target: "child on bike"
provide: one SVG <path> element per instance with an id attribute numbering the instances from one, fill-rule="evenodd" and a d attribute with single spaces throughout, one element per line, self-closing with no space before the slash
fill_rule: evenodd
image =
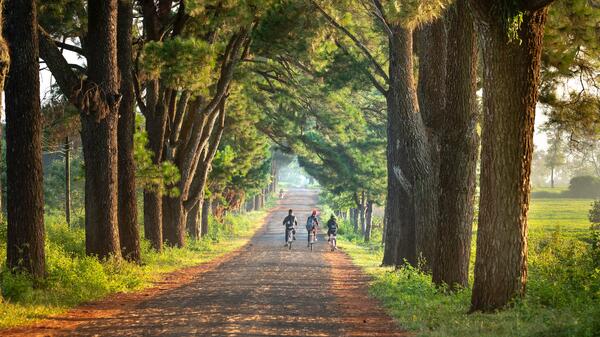
<path id="1" fill-rule="evenodd" d="M 315 237 L 315 241 L 317 241 L 316 234 L 316 230 L 319 225 L 319 223 L 317 217 L 317 211 L 313 209 L 311 216 L 308 217 L 306 227 L 308 234 L 308 243 L 307 247 L 310 247 L 311 237 L 311 236 L 314 232 Z"/>
<path id="2" fill-rule="evenodd" d="M 333 235 L 333 236 L 337 235 L 338 226 L 335 215 L 333 213 L 327 223 L 328 233 L 327 231 L 328 238 L 328 242 L 332 241 L 331 240 L 331 236 Z"/>
<path id="3" fill-rule="evenodd" d="M 283 221 L 283 225 L 285 226 L 285 244 L 287 247 L 288 243 L 288 231 L 292 231 L 293 236 L 293 240 L 295 240 L 295 236 L 296 232 L 295 229 L 297 225 L 297 220 L 295 216 L 293 214 L 293 210 L 289 208 L 288 215 Z"/>

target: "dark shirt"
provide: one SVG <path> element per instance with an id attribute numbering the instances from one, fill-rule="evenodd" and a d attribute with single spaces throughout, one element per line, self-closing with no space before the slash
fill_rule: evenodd
<path id="1" fill-rule="evenodd" d="M 293 215 L 289 215 L 284 219 L 283 224 L 286 228 L 290 229 L 297 225 L 297 220 L 295 216 Z"/>
<path id="2" fill-rule="evenodd" d="M 327 225 L 328 229 L 333 231 L 337 230 L 338 225 L 337 224 L 336 220 L 332 219 L 330 219 L 327 223 Z"/>

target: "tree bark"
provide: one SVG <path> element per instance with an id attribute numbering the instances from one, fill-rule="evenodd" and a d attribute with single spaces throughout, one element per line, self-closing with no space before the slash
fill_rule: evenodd
<path id="1" fill-rule="evenodd" d="M 513 298 L 524 295 L 527 277 L 527 214 L 529 202 L 531 161 L 532 157 L 535 110 L 538 94 L 539 75 L 544 25 L 548 8 L 523 13 L 523 20 L 518 31 L 519 41 L 510 41 L 504 23 L 494 12 L 494 6 L 473 2 L 472 6 L 478 6 L 484 67 L 484 94 L 483 98 L 484 116 L 482 135 L 481 187 L 474 286 L 472 296 L 472 310 L 488 312 L 506 306 Z"/>
<path id="2" fill-rule="evenodd" d="M 204 237 L 208 234 L 209 226 L 209 215 L 211 207 L 212 202 L 213 201 L 209 198 L 203 200 L 202 204 L 201 225 L 201 233 L 202 237 Z"/>
<path id="3" fill-rule="evenodd" d="M 66 135 L 65 142 L 65 201 L 65 218 L 68 225 L 71 226 L 71 176 L 70 153 L 71 149 L 70 144 L 70 138 Z"/>
<path id="4" fill-rule="evenodd" d="M 2 31 L 4 22 L 3 17 L 4 0 L 0 0 L 0 93 L 4 92 L 4 88 L 5 80 L 9 70 L 10 59 L 8 46 L 4 38 Z M 4 210 L 4 203 L 3 188 L 1 180 L 0 183 L 0 214 L 2 214 Z M 3 126 L 0 125 L 0 139 L 4 138 L 3 137 Z M 2 111 L 3 107 L 2 97 L 0 97 L 0 111 Z M 2 155 L 1 148 L 0 149 L 0 155 Z"/>
<path id="5" fill-rule="evenodd" d="M 188 213 L 187 218 L 187 231 L 192 239 L 199 239 L 201 236 L 201 216 L 202 202 L 197 202 Z"/>
<path id="6" fill-rule="evenodd" d="M 119 109 L 118 132 L 118 215 L 120 246 L 123 257 L 130 261 L 141 263 L 139 230 L 137 218 L 137 204 L 134 151 L 135 114 L 134 107 L 132 47 L 133 0 L 119 0 L 118 9 L 117 43 L 118 47 L 118 63 L 120 75 L 120 93 L 122 97 Z"/>
<path id="7" fill-rule="evenodd" d="M 254 210 L 256 211 L 260 210 L 260 195 L 258 194 L 257 193 L 254 197 Z"/>
<path id="8" fill-rule="evenodd" d="M 406 263 L 416 266 L 419 254 L 423 252 L 423 244 L 428 242 L 425 234 L 417 225 L 419 219 L 423 219 L 435 192 L 433 177 L 431 149 L 424 123 L 419 110 L 413 71 L 413 35 L 411 29 L 400 26 L 392 25 L 392 35 L 390 39 L 390 89 L 386 98 L 388 103 L 388 198 L 389 228 L 386 235 L 387 240 L 383 264 L 401 265 Z M 396 248 L 396 253 L 392 252 L 390 248 Z"/>
<path id="9" fill-rule="evenodd" d="M 355 233 L 358 233 L 359 221 L 359 211 L 357 208 L 353 208 L 351 209 L 351 213 L 352 219 L 353 229 Z"/>
<path id="10" fill-rule="evenodd" d="M 365 194 L 364 190 L 361 194 L 359 207 L 360 223 L 361 235 L 365 235 L 366 230 L 365 213 L 365 202 L 366 202 L 365 198 Z"/>
<path id="11" fill-rule="evenodd" d="M 423 269 L 429 271 L 434 260 L 437 240 L 436 233 L 438 222 L 438 201 L 440 190 L 439 184 L 440 164 L 440 144 L 439 139 L 442 132 L 444 111 L 446 100 L 446 82 L 445 84 L 447 61 L 446 55 L 447 45 L 447 33 L 443 18 L 438 18 L 431 22 L 421 26 L 415 33 L 419 66 L 417 94 L 418 98 L 419 108 L 426 131 L 424 139 L 430 149 L 431 161 L 430 165 L 431 173 L 424 182 L 425 188 L 421 198 L 415 200 L 417 244 L 417 249 L 422 259 L 420 265 Z"/>
<path id="12" fill-rule="evenodd" d="M 476 88 L 477 46 L 473 20 L 466 0 L 459 0 L 447 10 L 446 21 L 448 33 L 446 88 L 447 97 L 445 112 L 442 117 L 440 163 L 439 221 L 437 228 L 437 241 L 436 254 L 432 268 L 433 281 L 438 285 L 447 284 L 452 288 L 456 286 L 467 287 L 471 247 L 472 228 L 474 212 L 473 206 L 475 194 L 478 150 Z"/>
<path id="13" fill-rule="evenodd" d="M 162 251 L 163 234 L 162 227 L 162 200 L 159 194 L 155 192 L 144 190 L 144 230 L 145 238 L 150 242 L 153 249 L 159 252 Z"/>
<path id="14" fill-rule="evenodd" d="M 368 200 L 366 204 L 366 217 L 365 221 L 366 225 L 364 235 L 364 240 L 365 242 L 369 242 L 371 238 L 372 227 L 373 209 L 373 202 L 372 200 Z"/>
<path id="15" fill-rule="evenodd" d="M 4 4 L 3 13 L 4 18 L 3 32 L 9 47 L 9 56 L 12 61 L 6 81 L 5 91 L 6 103 L 7 189 L 7 267 L 12 271 L 26 271 L 37 277 L 45 277 L 44 224 L 44 209 L 41 136 L 42 126 L 42 117 L 40 109 L 39 54 L 37 31 L 36 5 L 34 0 L 9 0 Z"/>
<path id="16" fill-rule="evenodd" d="M 181 247 L 185 246 L 185 223 L 187 215 L 180 196 L 175 197 L 167 196 L 163 196 L 162 200 L 163 208 L 163 224 L 164 228 L 163 235 L 163 239 L 164 243 L 170 246 Z"/>
<path id="17" fill-rule="evenodd" d="M 82 137 L 85 165 L 86 252 L 90 255 L 96 255 L 102 259 L 111 256 L 120 257 L 117 207 L 118 209 L 118 188 L 117 121 L 120 98 L 117 62 L 117 0 L 89 0 L 88 5 L 88 79 L 87 88 L 82 88 L 85 92 L 76 97 L 83 108 L 81 112 Z"/>

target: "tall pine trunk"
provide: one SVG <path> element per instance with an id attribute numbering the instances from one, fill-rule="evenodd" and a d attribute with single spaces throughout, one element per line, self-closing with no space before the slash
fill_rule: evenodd
<path id="1" fill-rule="evenodd" d="M 187 215 L 186 224 L 187 231 L 191 238 L 195 239 L 199 239 L 201 236 L 201 218 L 202 200 L 193 206 Z"/>
<path id="2" fill-rule="evenodd" d="M 37 277 L 45 276 L 43 176 L 41 138 L 42 124 L 42 117 L 40 109 L 39 54 L 37 31 L 36 4 L 34 0 L 7 0 L 3 8 L 5 20 L 3 24 L 3 32 L 9 47 L 9 56 L 12 61 L 6 81 L 5 92 L 6 101 L 7 193 L 7 265 L 10 270 L 20 270 L 28 272 Z"/>
<path id="3" fill-rule="evenodd" d="M 71 149 L 70 142 L 70 138 L 67 136 L 65 139 L 65 149 L 64 147 L 65 153 L 65 218 L 68 225 L 71 226 L 71 172 L 70 155 Z"/>
<path id="4" fill-rule="evenodd" d="M 366 202 L 365 197 L 365 193 L 364 190 L 361 194 L 360 202 L 359 206 L 360 218 L 360 223 L 361 235 L 365 235 L 366 230 L 365 213 L 366 209 L 365 202 Z"/>
<path id="5" fill-rule="evenodd" d="M 4 92 L 4 86 L 6 77 L 9 70 L 10 58 L 9 53 L 8 46 L 6 42 L 2 33 L 3 28 L 3 19 L 4 15 L 3 11 L 4 5 L 4 0 L 0 0 L 0 93 Z M 4 209 L 4 205 L 3 188 L 1 180 L 0 183 L 0 214 L 2 214 Z M 4 138 L 3 137 L 3 129 L 4 127 L 0 125 L 0 139 Z M 3 107 L 2 97 L 0 97 L 0 111 L 2 111 Z M 0 150 L 0 156 L 2 153 L 0 148 Z"/>
<path id="6" fill-rule="evenodd" d="M 368 200 L 366 204 L 366 214 L 365 225 L 364 240 L 365 242 L 369 242 L 371 237 L 372 228 L 373 210 L 373 202 L 372 200 Z"/>
<path id="7" fill-rule="evenodd" d="M 84 108 L 81 112 L 82 137 L 85 165 L 86 252 L 91 255 L 96 255 L 102 259 L 111 255 L 120 257 L 117 209 L 118 205 L 117 134 L 117 122 L 120 97 L 119 90 L 119 80 L 117 64 L 117 0 L 89 0 L 88 5 L 88 88 L 82 88 L 85 92 L 79 94 L 78 99 Z"/>
<path id="8" fill-rule="evenodd" d="M 201 221 L 201 233 L 202 237 L 204 237 L 208 234 L 209 226 L 209 217 L 211 206 L 212 201 L 209 197 L 202 202 Z"/>
<path id="9" fill-rule="evenodd" d="M 518 31 L 518 36 L 521 41 L 509 40 L 505 24 L 500 17 L 494 15 L 494 6 L 490 6 L 479 15 L 482 22 L 480 26 L 484 67 L 484 94 L 483 98 L 484 116 L 482 135 L 481 188 L 474 286 L 472 296 L 472 310 L 492 311 L 508 304 L 513 298 L 524 294 L 527 277 L 527 214 L 529 203 L 531 161 L 532 157 L 535 110 L 538 94 L 540 64 L 544 26 L 547 14 L 547 8 L 523 12 L 523 20 Z M 506 0 L 503 6 L 509 6 Z"/>
<path id="10" fill-rule="evenodd" d="M 163 234 L 162 225 L 162 200 L 160 196 L 157 192 L 145 190 L 144 193 L 144 205 L 143 209 L 144 215 L 144 233 L 145 237 L 150 243 L 153 249 L 159 252 L 162 251 Z"/>
<path id="11" fill-rule="evenodd" d="M 134 144 L 135 118 L 132 67 L 132 38 L 133 4 L 132 0 L 119 0 L 118 7 L 117 43 L 118 47 L 118 63 L 120 75 L 120 92 L 122 97 L 119 109 L 118 130 L 118 211 L 119 235 L 122 256 L 130 261 L 141 262 L 139 230 L 137 220 L 137 203 L 134 152 Z"/>
<path id="12" fill-rule="evenodd" d="M 430 167 L 431 172 L 424 183 L 425 191 L 421 199 L 415 199 L 417 247 L 418 253 L 422 258 L 421 267 L 426 270 L 430 270 L 435 256 L 436 242 L 436 230 L 438 222 L 439 175 L 440 171 L 439 160 L 439 142 L 446 99 L 446 56 L 447 34 L 443 19 L 439 18 L 431 22 L 421 26 L 415 33 L 416 40 L 415 44 L 419 63 L 419 74 L 417 91 L 419 108 L 426 131 L 426 140 L 430 149 L 431 159 Z"/>
<path id="13" fill-rule="evenodd" d="M 185 230 L 187 214 L 186 215 L 181 196 L 172 197 L 170 196 L 163 196 L 162 202 L 163 206 L 163 224 L 164 228 L 163 233 L 163 239 L 164 243 L 170 246 L 183 247 L 185 244 Z"/>
<path id="14" fill-rule="evenodd" d="M 453 287 L 457 285 L 467 288 L 470 256 L 476 180 L 476 167 L 478 151 L 476 92 L 476 72 L 477 52 L 476 39 L 473 20 L 466 0 L 459 0 L 447 10 L 446 21 L 448 35 L 447 56 L 446 93 L 447 97 L 445 111 L 442 117 L 442 123 L 440 159 L 440 173 L 439 216 L 437 230 L 437 241 L 436 254 L 432 268 L 433 281 L 438 285 L 447 284 Z"/>

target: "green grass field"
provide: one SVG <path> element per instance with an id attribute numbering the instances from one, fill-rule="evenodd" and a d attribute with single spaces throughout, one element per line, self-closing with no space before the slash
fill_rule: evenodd
<path id="1" fill-rule="evenodd" d="M 449 295 L 431 283 L 431 276 L 411 268 L 397 270 L 379 267 L 382 259 L 382 250 L 380 244 L 363 244 L 356 235 L 350 234 L 339 239 L 339 247 L 351 256 L 354 262 L 372 276 L 371 293 L 382 302 L 392 316 L 396 318 L 402 326 L 419 336 L 460 337 L 493 336 L 533 336 L 538 337 L 577 336 L 596 337 L 600 335 L 600 249 L 593 250 L 589 242 L 591 236 L 590 225 L 587 216 L 592 200 L 572 199 L 536 199 L 531 202 L 529 217 L 530 230 L 528 291 L 526 297 L 517 301 L 512 308 L 493 314 L 468 314 L 470 303 L 470 288 Z"/>
<path id="2" fill-rule="evenodd" d="M 532 199 L 529 212 L 529 229 L 531 238 L 542 238 L 549 235 L 554 232 L 559 231 L 562 235 L 580 237 L 589 234 L 590 224 L 588 217 L 588 213 L 593 200 L 589 199 Z"/>

